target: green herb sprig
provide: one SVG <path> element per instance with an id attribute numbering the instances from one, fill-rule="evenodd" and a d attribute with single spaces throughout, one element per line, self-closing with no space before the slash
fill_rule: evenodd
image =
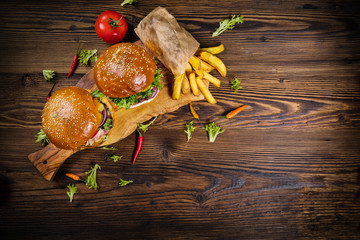
<path id="1" fill-rule="evenodd" d="M 192 134 L 197 127 L 194 127 L 193 124 L 193 120 L 190 121 L 190 122 L 186 124 L 186 130 L 183 131 L 187 134 L 187 142 L 189 142 L 192 137 Z"/>
<path id="2" fill-rule="evenodd" d="M 98 164 L 94 164 L 96 165 L 90 169 L 90 170 L 84 173 L 87 175 L 88 175 L 86 182 L 86 187 L 87 185 L 89 189 L 93 189 L 92 188 L 97 191 L 98 185 L 96 180 L 97 170 L 101 170 L 101 168 Z"/>
<path id="3" fill-rule="evenodd" d="M 45 133 L 42 128 L 41 130 L 40 128 L 40 131 L 35 135 L 36 141 L 35 139 L 35 143 L 41 143 L 43 147 L 44 146 L 45 146 L 49 144 L 50 142 Z"/>
<path id="4" fill-rule="evenodd" d="M 128 180 L 120 179 L 119 186 L 122 187 L 123 187 L 131 183 L 133 183 L 133 180 Z"/>
<path id="5" fill-rule="evenodd" d="M 218 36 L 224 32 L 224 31 L 228 29 L 232 29 L 234 28 L 236 23 L 243 23 L 243 16 L 239 15 L 233 15 L 231 19 L 226 19 L 222 21 L 219 23 L 219 27 L 213 32 L 212 37 Z"/>
<path id="6" fill-rule="evenodd" d="M 89 66 L 89 61 L 94 62 L 98 61 L 97 60 L 97 49 L 90 50 L 86 50 L 82 49 L 79 55 L 79 62 L 84 66 Z"/>
<path id="7" fill-rule="evenodd" d="M 149 122 L 145 124 L 146 123 L 142 123 L 138 124 L 138 129 L 142 130 L 144 133 L 148 130 L 148 128 L 152 123 L 153 125 L 153 123 L 157 118 L 157 116 L 155 117 Z"/>
<path id="8" fill-rule="evenodd" d="M 77 187 L 73 184 L 70 184 L 66 186 L 69 188 L 69 191 L 67 191 L 67 195 L 69 196 L 70 200 L 70 202 L 72 202 L 74 197 L 74 194 L 77 193 L 78 193 L 78 191 Z"/>
<path id="9" fill-rule="evenodd" d="M 137 3 L 137 0 L 124 0 L 121 4 L 121 6 L 123 6 L 127 4 L 130 4 Z"/>
<path id="10" fill-rule="evenodd" d="M 109 150 L 112 151 L 119 150 L 117 148 L 110 146 L 104 146 L 102 147 L 101 148 L 101 149 L 105 150 Z"/>
<path id="11" fill-rule="evenodd" d="M 241 81 L 236 78 L 235 78 L 230 82 L 231 86 L 231 89 L 233 89 L 235 93 L 240 89 L 242 88 L 240 85 Z"/>
<path id="12" fill-rule="evenodd" d="M 56 75 L 55 71 L 51 70 L 42 70 L 42 72 L 43 76 L 46 81 L 51 81 L 54 77 Z"/>
<path id="13" fill-rule="evenodd" d="M 111 160 L 112 158 L 113 162 L 117 162 L 121 159 L 122 159 L 123 156 L 121 155 L 122 156 L 114 155 L 110 157 Z"/>
<path id="14" fill-rule="evenodd" d="M 224 132 L 225 130 L 226 129 L 222 129 L 213 122 L 212 123 L 205 125 L 206 126 L 202 129 L 205 129 L 208 133 L 209 141 L 211 142 L 215 142 L 216 138 L 218 135 L 219 134 Z"/>

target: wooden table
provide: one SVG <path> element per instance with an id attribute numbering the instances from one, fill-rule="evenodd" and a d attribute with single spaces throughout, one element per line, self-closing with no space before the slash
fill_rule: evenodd
<path id="1" fill-rule="evenodd" d="M 0 1 L 0 80 L 0 129 L 0 178 L 1 192 L 0 231 L 2 239 L 140 239 L 354 239 L 360 236 L 360 100 L 360 14 L 360 4 L 357 0 L 261 1 L 250 0 L 234 1 L 225 0 L 217 1 L 160 1 L 140 0 L 134 5 L 119 6 L 122 1 L 32 1 Z M 95 18 L 104 10 L 115 10 L 121 12 L 129 23 L 129 29 L 124 41 L 132 42 L 138 40 L 133 30 L 137 23 L 157 6 L 164 6 L 204 47 L 224 43 L 226 50 L 218 55 L 228 67 L 228 78 L 222 78 L 221 88 L 209 87 L 219 103 L 211 105 L 204 101 L 193 103 L 201 118 L 191 142 L 186 142 L 184 130 L 186 123 L 193 119 L 187 105 L 172 113 L 161 115 L 145 134 L 144 145 L 135 165 L 131 165 L 137 137 L 135 133 L 113 145 L 119 150 L 111 151 L 96 149 L 78 152 L 66 160 L 53 181 L 45 181 L 27 158 L 28 154 L 41 149 L 34 137 L 41 127 L 41 112 L 52 84 L 44 80 L 41 73 L 43 69 L 56 70 L 57 89 L 74 85 L 92 68 L 79 66 L 71 79 L 66 78 L 79 41 L 82 49 L 97 49 L 101 53 L 109 46 L 96 36 L 94 29 Z M 64 173 L 71 172 L 83 175 L 95 162 L 101 166 L 98 176 L 99 191 L 90 190 L 84 184 L 76 183 L 79 191 L 71 204 L 66 193 L 68 184 L 74 183 Z M 243 14 L 245 22 L 217 37 L 210 36 L 220 21 L 234 14 Z M 215 143 L 209 143 L 206 132 L 200 126 L 213 121 L 227 131 L 219 135 Z M 243 104 L 249 105 L 244 111 L 233 119 L 218 117 Z M 229 86 L 233 77 L 240 79 L 242 88 L 236 94 Z M 134 181 L 124 188 L 117 186 L 120 178 Z M 123 159 L 116 163 L 107 157 L 113 154 L 123 155 Z"/>

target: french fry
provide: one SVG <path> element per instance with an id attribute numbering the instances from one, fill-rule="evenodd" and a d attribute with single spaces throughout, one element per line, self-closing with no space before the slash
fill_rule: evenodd
<path id="1" fill-rule="evenodd" d="M 214 97 L 213 97 L 211 93 L 208 89 L 205 84 L 201 79 L 197 77 L 196 80 L 196 82 L 200 90 L 203 94 L 209 103 L 214 104 L 216 103 L 216 101 Z"/>
<path id="2" fill-rule="evenodd" d="M 220 59 L 213 55 L 224 51 L 224 45 L 220 44 L 219 46 L 207 48 L 199 48 L 196 54 L 199 54 L 199 57 L 195 56 L 192 56 L 186 66 L 185 72 L 186 73 L 182 82 L 181 92 L 185 93 L 189 92 L 189 87 L 195 96 L 197 96 L 202 92 L 208 102 L 213 104 L 217 102 L 216 101 L 202 79 L 207 80 L 212 83 L 219 88 L 221 83 L 219 79 L 209 74 L 214 68 L 219 72 L 221 76 L 226 77 L 226 67 L 224 63 Z M 174 92 L 175 94 L 175 87 Z"/>
<path id="3" fill-rule="evenodd" d="M 194 95 L 197 96 L 199 95 L 199 91 L 198 86 L 196 81 L 195 72 L 193 72 L 189 74 L 189 80 L 191 89 Z"/>
<path id="4" fill-rule="evenodd" d="M 201 70 L 195 71 L 195 72 L 198 78 L 203 79 L 204 73 L 205 71 L 203 69 L 199 69 Z"/>
<path id="5" fill-rule="evenodd" d="M 185 73 L 182 74 L 176 77 L 174 82 L 173 93 L 172 98 L 176 100 L 180 98 L 182 84 Z"/>
<path id="6" fill-rule="evenodd" d="M 221 76 L 226 77 L 226 67 L 224 63 L 217 57 L 210 53 L 205 51 L 201 51 L 200 54 L 199 58 L 203 60 L 211 65 L 217 69 Z"/>
<path id="7" fill-rule="evenodd" d="M 206 72 L 204 72 L 204 74 L 203 78 L 214 84 L 216 87 L 220 87 L 220 85 L 221 81 L 217 78 Z"/>
<path id="8" fill-rule="evenodd" d="M 206 62 L 195 56 L 192 56 L 189 61 L 189 62 L 191 66 L 195 71 L 200 71 L 198 70 L 203 69 L 205 71 L 209 72 L 215 69 L 214 68 L 214 67 Z"/>
<path id="9" fill-rule="evenodd" d="M 215 69 L 214 68 L 213 66 L 212 66 L 206 62 L 200 59 L 199 59 L 201 63 L 201 68 L 206 72 L 210 72 Z"/>
<path id="10" fill-rule="evenodd" d="M 192 56 L 189 60 L 189 62 L 192 67 L 195 71 L 197 71 L 201 69 L 201 64 L 200 59 L 195 56 Z"/>
<path id="11" fill-rule="evenodd" d="M 193 70 L 192 67 L 189 62 L 188 62 L 185 69 L 186 74 L 190 74 Z"/>
<path id="12" fill-rule="evenodd" d="M 189 92 L 190 92 L 190 84 L 188 78 L 186 74 L 184 74 L 184 79 L 183 77 L 182 85 L 181 89 L 183 94 L 185 94 Z"/>
<path id="13" fill-rule="evenodd" d="M 224 46 L 225 45 L 221 44 L 219 46 L 204 48 L 199 48 L 198 51 L 204 51 L 208 52 L 212 54 L 217 54 L 223 51 L 224 51 Z"/>

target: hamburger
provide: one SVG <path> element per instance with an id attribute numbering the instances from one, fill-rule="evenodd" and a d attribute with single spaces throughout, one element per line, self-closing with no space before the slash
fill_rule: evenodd
<path id="1" fill-rule="evenodd" d="M 107 140 L 109 134 L 114 120 L 112 116 L 113 110 L 111 105 L 106 98 L 100 99 L 91 95 L 90 91 L 76 86 L 61 89 L 53 93 L 46 103 L 42 113 L 42 128 L 51 143 L 53 143 L 56 147 L 64 149 L 79 149 L 95 147 L 103 143 Z"/>
<path id="2" fill-rule="evenodd" d="M 160 69 L 157 69 L 156 63 L 152 56 L 142 47 L 132 43 L 118 43 L 110 47 L 99 56 L 94 67 L 94 79 L 98 89 L 94 91 L 93 95 L 100 96 L 105 95 L 117 106 L 127 109 L 138 106 L 154 99 L 162 86 L 161 83 L 161 78 Z"/>

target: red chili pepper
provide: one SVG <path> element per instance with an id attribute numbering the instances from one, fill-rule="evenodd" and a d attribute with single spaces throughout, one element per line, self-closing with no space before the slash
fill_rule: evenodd
<path id="1" fill-rule="evenodd" d="M 78 56 L 79 55 L 75 55 L 73 59 L 72 65 L 70 70 L 67 76 L 68 79 L 70 76 L 74 71 L 77 64 Z"/>
<path id="2" fill-rule="evenodd" d="M 133 159 L 133 163 L 131 164 L 135 164 L 136 159 L 141 149 L 143 141 L 143 137 L 141 133 L 139 132 L 141 131 L 138 131 L 139 137 L 138 135 L 138 139 L 137 148 Z"/>
<path id="3" fill-rule="evenodd" d="M 80 41 L 78 47 L 78 48 L 76 53 L 73 59 L 72 65 L 70 70 L 67 76 L 68 79 L 74 71 L 76 67 L 78 60 L 78 54 L 80 43 Z"/>

